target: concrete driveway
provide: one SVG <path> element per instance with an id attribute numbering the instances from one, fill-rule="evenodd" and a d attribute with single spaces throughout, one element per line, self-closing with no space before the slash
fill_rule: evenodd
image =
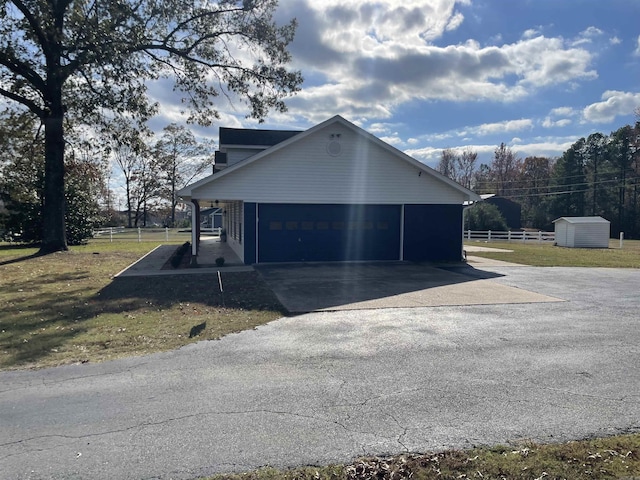
<path id="1" fill-rule="evenodd" d="M 255 267 L 290 313 L 304 313 L 314 311 L 332 311 L 366 309 L 423 307 L 466 305 L 483 305 L 513 303 L 532 303 L 562 301 L 552 296 L 539 294 L 519 287 L 503 285 L 489 280 L 501 276 L 486 270 L 481 270 L 464 264 L 447 266 L 439 268 L 430 265 L 398 262 L 368 263 L 324 264 L 320 263 L 263 265 Z"/>
<path id="2" fill-rule="evenodd" d="M 557 302 L 322 311 L 287 318 L 213 342 L 202 342 L 172 352 L 93 365 L 89 364 L 36 371 L 0 373 L 0 479 L 80 478 L 107 479 L 189 479 L 226 471 L 240 471 L 266 465 L 289 466 L 349 461 L 359 455 L 393 453 L 533 440 L 549 442 L 634 431 L 640 429 L 640 307 L 639 270 L 513 267 L 493 267 L 489 281 L 498 288 L 506 286 L 566 300 Z"/>

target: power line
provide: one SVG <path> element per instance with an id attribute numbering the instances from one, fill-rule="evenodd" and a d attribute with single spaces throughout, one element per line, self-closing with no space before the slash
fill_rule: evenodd
<path id="1" fill-rule="evenodd" d="M 511 192 L 515 191 L 540 189 L 547 188 L 558 188 L 562 187 L 564 188 L 585 186 L 600 185 L 610 183 L 621 183 L 621 186 L 630 186 L 627 182 L 640 180 L 640 177 L 627 177 L 625 180 L 617 178 L 608 180 L 600 180 L 596 182 L 584 182 L 569 184 L 551 184 L 539 186 L 510 187 L 502 189 Z M 477 185 L 476 184 L 475 189 L 488 189 L 494 187 L 495 185 L 491 183 L 487 183 L 485 187 Z"/>
<path id="2" fill-rule="evenodd" d="M 526 198 L 533 197 L 552 196 L 566 194 L 585 193 L 594 191 L 591 187 L 586 189 L 578 190 L 568 190 L 557 192 L 534 193 L 528 194 L 518 194 L 514 195 L 508 194 L 504 197 L 513 198 Z M 625 187 L 636 187 L 640 186 L 640 182 L 636 183 L 630 184 L 625 185 Z"/>

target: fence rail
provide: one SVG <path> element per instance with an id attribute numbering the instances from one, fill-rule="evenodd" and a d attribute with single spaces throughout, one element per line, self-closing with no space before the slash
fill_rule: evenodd
<path id="1" fill-rule="evenodd" d="M 478 231 L 466 230 L 464 233 L 464 240 L 478 240 L 490 242 L 495 241 L 520 242 L 524 243 L 529 242 L 536 242 L 540 243 L 555 242 L 555 232 L 544 232 L 540 231 L 536 232 L 516 231 Z"/>
<path id="2" fill-rule="evenodd" d="M 93 230 L 93 236 L 94 240 L 111 242 L 120 241 L 135 241 L 139 242 L 154 241 L 166 242 L 181 241 L 189 241 L 191 237 L 191 230 L 181 230 L 174 228 L 136 228 L 114 227 L 106 227 Z"/>

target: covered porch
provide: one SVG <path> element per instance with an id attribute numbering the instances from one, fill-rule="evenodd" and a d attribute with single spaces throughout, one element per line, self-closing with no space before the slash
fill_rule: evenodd
<path id="1" fill-rule="evenodd" d="M 232 265 L 243 265 L 245 260 L 244 249 L 244 225 L 243 202 L 239 200 L 199 199 L 190 198 L 186 203 L 191 206 L 192 240 L 192 257 L 197 264 L 201 266 L 215 265 L 215 258 L 225 257 L 225 265 L 229 265 L 229 259 Z M 201 214 L 203 210 L 213 208 L 219 209 L 221 220 L 220 228 L 211 229 L 203 228 L 203 218 Z"/>

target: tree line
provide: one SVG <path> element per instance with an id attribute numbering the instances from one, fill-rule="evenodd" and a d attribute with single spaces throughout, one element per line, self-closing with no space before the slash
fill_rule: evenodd
<path id="1" fill-rule="evenodd" d="M 632 125 L 626 125 L 608 134 L 594 133 L 577 141 L 558 158 L 532 156 L 522 159 L 509 147 L 503 143 L 495 149 L 491 163 L 477 165 L 477 154 L 469 149 L 459 152 L 449 149 L 442 151 L 437 170 L 479 194 L 494 194 L 521 204 L 522 227 L 544 230 L 553 230 L 553 220 L 563 216 L 601 216 L 611 222 L 611 235 L 617 236 L 624 231 L 626 238 L 640 238 L 640 121 Z M 495 211 L 491 214 L 492 207 L 482 206 L 478 211 L 487 222 L 495 220 Z"/>
<path id="2" fill-rule="evenodd" d="M 213 167 L 213 146 L 198 141 L 186 127 L 173 124 L 166 126 L 158 136 L 147 129 L 120 121 L 101 132 L 88 132 L 80 126 L 69 124 L 65 160 L 65 221 L 67 242 L 72 245 L 80 244 L 91 237 L 96 226 L 121 225 L 123 220 L 127 227 L 146 226 L 151 212 L 166 226 L 176 226 L 177 190 Z M 45 168 L 43 151 L 44 145 L 42 127 L 34 116 L 8 110 L 0 114 L 0 234 L 4 239 L 34 243 L 42 240 Z M 125 205 L 123 209 L 117 207 L 116 197 L 121 197 L 112 190 L 114 175 L 124 183 L 122 195 Z"/>

